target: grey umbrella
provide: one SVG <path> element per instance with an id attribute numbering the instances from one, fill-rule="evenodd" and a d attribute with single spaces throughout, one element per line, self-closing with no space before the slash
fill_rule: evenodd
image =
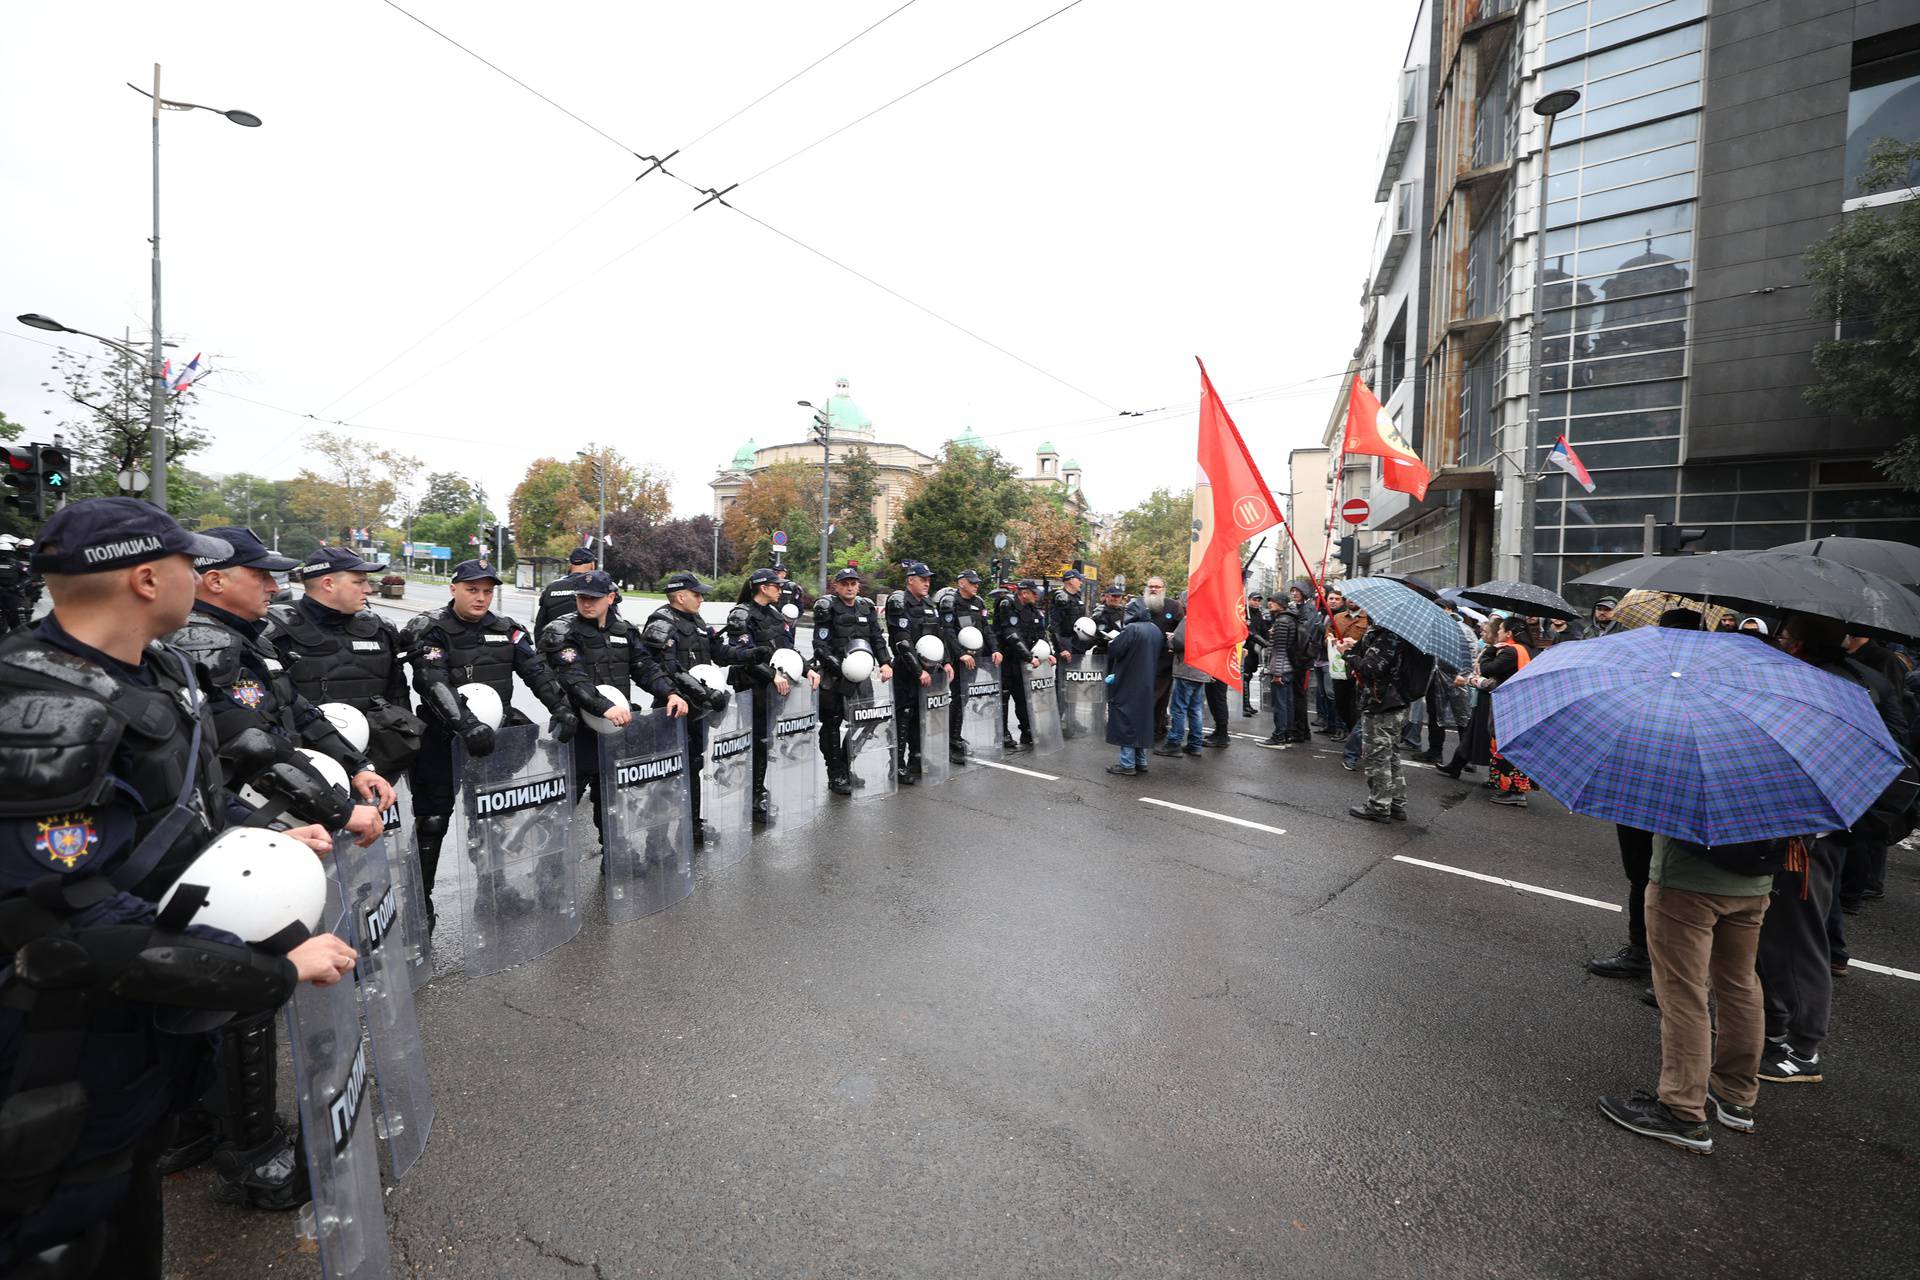
<path id="1" fill-rule="evenodd" d="M 1580 616 L 1580 611 L 1555 592 L 1539 586 L 1511 580 L 1493 580 L 1461 591 L 1461 595 L 1469 601 L 1493 608 L 1502 609 L 1528 617 L 1555 617 L 1572 620 Z"/>
<path id="2" fill-rule="evenodd" d="M 1640 558 L 1611 565 L 1578 578 L 1568 585 L 1674 592 L 1720 604 L 1769 613 L 1796 612 L 1845 622 L 1853 634 L 1903 640 L 1920 636 L 1920 596 L 1887 577 L 1828 558 L 1777 551 L 1737 551 L 1697 555 Z"/>
<path id="3" fill-rule="evenodd" d="M 1779 552 L 1816 556 L 1877 574 L 1909 587 L 1920 585 L 1920 547 L 1890 540 L 1832 536 L 1770 548 Z"/>

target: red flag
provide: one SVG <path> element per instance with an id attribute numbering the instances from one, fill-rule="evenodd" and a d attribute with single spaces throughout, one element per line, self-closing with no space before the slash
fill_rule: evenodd
<path id="1" fill-rule="evenodd" d="M 1351 388 L 1343 449 L 1343 453 L 1376 456 L 1383 459 L 1383 484 L 1386 488 L 1412 495 L 1416 501 L 1423 501 L 1432 476 L 1416 453 L 1401 436 L 1375 396 L 1356 374 Z"/>
<path id="2" fill-rule="evenodd" d="M 1202 391 L 1198 435 L 1198 472 L 1193 502 L 1193 537 L 1190 547 L 1185 630 L 1185 661 L 1236 688 L 1240 683 L 1238 664 L 1233 661 L 1233 650 L 1247 635 L 1239 548 L 1245 539 L 1284 522 L 1273 498 L 1202 365 Z"/>

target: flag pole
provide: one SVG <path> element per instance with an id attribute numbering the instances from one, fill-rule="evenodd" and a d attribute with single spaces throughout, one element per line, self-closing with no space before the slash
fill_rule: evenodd
<path id="1" fill-rule="evenodd" d="M 1349 385 L 1349 402 L 1346 421 L 1342 428 L 1342 444 L 1331 488 L 1320 581 L 1325 583 L 1327 565 L 1330 559 L 1333 531 L 1339 508 L 1339 496 L 1344 478 L 1345 462 L 1352 411 L 1352 391 Z M 1321 603 L 1324 610 L 1324 592 L 1321 597 Z"/>

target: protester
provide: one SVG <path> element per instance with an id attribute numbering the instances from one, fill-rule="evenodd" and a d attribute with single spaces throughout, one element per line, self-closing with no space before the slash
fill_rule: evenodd
<path id="1" fill-rule="evenodd" d="M 1366 691 L 1363 732 L 1368 796 L 1366 802 L 1349 807 L 1350 816 L 1377 822 L 1407 821 L 1406 784 L 1399 757 L 1400 739 L 1406 723 L 1408 702 L 1423 695 L 1433 670 L 1433 659 L 1415 650 L 1398 635 L 1377 624 L 1369 629 L 1354 664 L 1354 672 Z"/>
<path id="2" fill-rule="evenodd" d="M 1488 784 L 1494 788 L 1493 803 L 1511 807 L 1527 807 L 1527 794 L 1534 788 L 1528 776 L 1501 756 L 1498 749 L 1497 728 L 1492 721 L 1490 691 L 1526 667 L 1532 656 L 1522 638 L 1528 630 L 1518 618 L 1497 616 L 1489 619 L 1487 631 L 1488 650 L 1481 658 L 1476 686 L 1482 691 L 1482 702 L 1488 706 L 1487 739 L 1489 774 Z"/>
<path id="3" fill-rule="evenodd" d="M 1165 741 L 1153 748 L 1153 754 L 1165 757 L 1202 755 L 1202 717 L 1206 688 L 1213 679 L 1208 673 L 1187 663 L 1185 658 L 1186 621 L 1184 615 L 1171 633 L 1170 644 L 1173 655 L 1173 684 L 1170 702 L 1170 718 Z"/>
<path id="4" fill-rule="evenodd" d="M 1602 596 L 1594 604 L 1592 617 L 1594 623 L 1587 633 L 1589 637 L 1596 638 L 1612 634 L 1622 629 L 1614 617 L 1614 612 L 1618 602 L 1614 596 Z"/>
<path id="5" fill-rule="evenodd" d="M 1769 636 L 1768 624 L 1762 618 L 1750 616 L 1742 620 L 1739 626 L 1740 633 L 1758 636 L 1766 640 Z"/>
<path id="6" fill-rule="evenodd" d="M 1327 591 L 1328 614 L 1325 626 L 1334 716 L 1326 735 L 1331 738 L 1346 739 L 1359 722 L 1356 687 L 1344 658 L 1364 634 L 1368 624 L 1365 614 L 1349 606 L 1342 593 L 1333 588 Z"/>
<path id="7" fill-rule="evenodd" d="M 1125 776 L 1147 772 L 1146 756 L 1154 741 L 1154 697 L 1156 674 L 1166 639 L 1150 618 L 1148 606 L 1140 600 L 1131 600 L 1125 605 L 1123 627 L 1107 642 L 1107 742 L 1120 747 L 1118 764 L 1106 767 L 1108 773 Z"/>
<path id="8" fill-rule="evenodd" d="M 1542 643 L 1548 646 L 1569 641 L 1576 641 L 1585 638 L 1584 631 L 1577 622 L 1557 617 L 1548 620 L 1541 636 Z"/>
<path id="9" fill-rule="evenodd" d="M 1277 596 L 1269 601 L 1268 642 L 1266 673 L 1273 710 L 1274 731 L 1266 740 L 1266 745 L 1285 746 L 1296 742 L 1294 696 L 1294 660 L 1300 623 L 1297 607 L 1285 597 Z"/>
<path id="10" fill-rule="evenodd" d="M 1155 573 L 1147 582 L 1144 603 L 1149 613 L 1149 619 L 1168 640 L 1158 651 L 1154 690 L 1154 729 L 1156 738 L 1165 738 L 1168 726 L 1168 717 L 1172 687 L 1172 670 L 1173 658 L 1170 642 L 1171 633 L 1184 616 L 1184 607 L 1167 597 L 1164 577 Z"/>
<path id="11" fill-rule="evenodd" d="M 1435 771 L 1456 779 L 1490 762 L 1492 701 L 1486 691 L 1493 686 L 1484 682 L 1484 666 L 1494 655 L 1497 648 L 1494 638 L 1501 633 L 1501 619 L 1496 615 L 1483 618 L 1481 625 L 1481 647 L 1476 653 L 1472 670 L 1454 678 L 1456 687 L 1478 691 L 1467 730 L 1461 734 L 1452 757 L 1447 764 L 1437 766 Z"/>

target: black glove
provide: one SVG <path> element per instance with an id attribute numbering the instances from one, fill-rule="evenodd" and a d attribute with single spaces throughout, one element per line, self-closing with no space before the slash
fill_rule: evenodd
<path id="1" fill-rule="evenodd" d="M 478 758 L 491 754 L 495 745 L 495 731 L 486 725 L 476 721 L 462 727 L 459 735 L 469 755 Z"/>
<path id="2" fill-rule="evenodd" d="M 705 704 L 709 712 L 717 713 L 725 709 L 730 699 L 730 691 L 726 689 L 708 689 L 705 694 Z"/>
<path id="3" fill-rule="evenodd" d="M 571 742 L 579 726 L 578 716 L 571 708 L 563 707 L 554 711 L 549 727 L 552 734 L 559 743 L 564 744 Z"/>

